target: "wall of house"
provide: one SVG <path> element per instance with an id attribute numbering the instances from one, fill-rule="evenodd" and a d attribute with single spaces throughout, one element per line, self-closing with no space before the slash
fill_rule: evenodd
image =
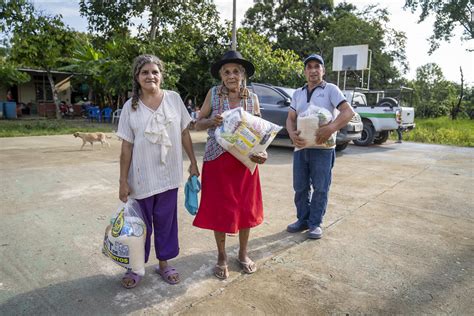
<path id="1" fill-rule="evenodd" d="M 26 104 L 30 103 L 36 103 L 35 88 L 34 83 L 31 81 L 24 84 L 19 85 L 18 88 L 18 102 L 22 102 Z"/>

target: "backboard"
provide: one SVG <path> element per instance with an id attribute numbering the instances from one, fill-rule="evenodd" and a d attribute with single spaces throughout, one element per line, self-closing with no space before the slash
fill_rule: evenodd
<path id="1" fill-rule="evenodd" d="M 333 71 L 361 70 L 367 70 L 368 50 L 368 45 L 356 45 L 354 46 L 350 46 L 334 47 L 333 52 Z"/>

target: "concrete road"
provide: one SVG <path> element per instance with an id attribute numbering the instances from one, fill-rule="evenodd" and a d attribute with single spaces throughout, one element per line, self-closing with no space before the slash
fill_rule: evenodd
<path id="1" fill-rule="evenodd" d="M 2 227 L 0 231 L 0 315 L 7 315 L 214 314 L 240 315 L 251 314 L 305 315 L 326 314 L 474 314 L 474 273 L 474 196 L 473 191 L 474 149 L 409 143 L 364 147 L 349 146 L 337 159 L 328 209 L 324 224 L 325 237 L 318 241 L 306 240 L 305 235 L 285 233 L 286 225 L 295 219 L 292 186 L 292 151 L 288 148 L 269 148 L 269 162 L 260 168 L 265 208 L 265 222 L 251 231 L 250 256 L 258 262 L 259 270 L 253 275 L 242 275 L 235 260 L 238 250 L 238 237 L 228 236 L 231 278 L 221 282 L 211 275 L 216 260 L 215 244 L 212 232 L 198 229 L 191 225 L 193 217 L 183 208 L 183 192 L 179 193 L 180 256 L 171 262 L 181 273 L 181 284 L 173 286 L 167 285 L 152 271 L 157 259 L 147 263 L 146 276 L 136 289 L 126 290 L 120 286 L 120 278 L 124 271 L 100 253 L 104 228 L 118 205 L 119 140 L 111 139 L 111 149 L 96 148 L 79 151 L 81 140 L 66 136 L 0 138 L 0 204 Z M 202 161 L 205 133 L 193 133 L 198 160 Z"/>

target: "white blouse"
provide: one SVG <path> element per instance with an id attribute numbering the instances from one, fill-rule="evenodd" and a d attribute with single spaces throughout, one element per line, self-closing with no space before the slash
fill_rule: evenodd
<path id="1" fill-rule="evenodd" d="M 161 105 L 154 111 L 139 101 L 137 110 L 132 110 L 130 98 L 124 105 L 120 117 L 117 134 L 118 137 L 133 144 L 132 160 L 128 176 L 128 183 L 130 187 L 130 198 L 143 199 L 162 192 L 180 187 L 183 181 L 183 167 L 181 133 L 191 123 L 191 118 L 177 92 L 165 90 Z"/>

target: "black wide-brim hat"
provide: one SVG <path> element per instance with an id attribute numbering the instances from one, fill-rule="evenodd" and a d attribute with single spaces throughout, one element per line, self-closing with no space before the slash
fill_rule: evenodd
<path id="1" fill-rule="evenodd" d="M 250 62 L 244 59 L 241 54 L 237 51 L 230 51 L 226 52 L 220 60 L 214 63 L 211 67 L 211 75 L 217 79 L 221 79 L 219 75 L 219 71 L 222 66 L 228 63 L 234 63 L 242 65 L 245 69 L 247 77 L 250 78 L 254 74 L 255 70 L 254 65 Z"/>

